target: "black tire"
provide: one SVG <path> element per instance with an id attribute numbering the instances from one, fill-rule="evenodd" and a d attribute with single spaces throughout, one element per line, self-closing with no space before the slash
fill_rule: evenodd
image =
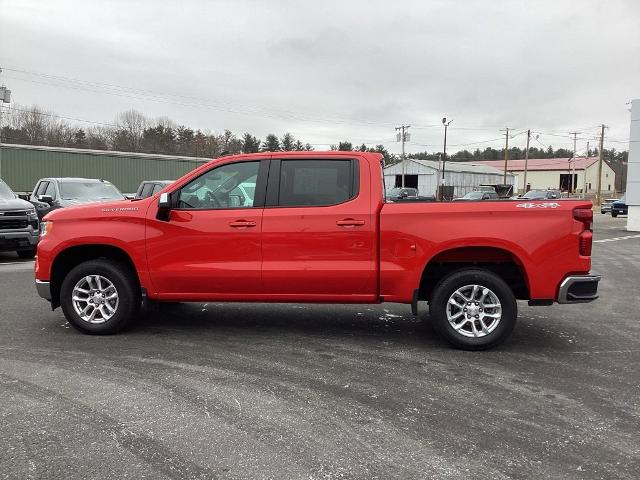
<path id="1" fill-rule="evenodd" d="M 615 218 L 619 215 L 618 214 L 617 212 L 613 212 L 612 210 L 611 215 L 614 219 Z"/>
<path id="2" fill-rule="evenodd" d="M 517 316 L 517 306 L 515 297 L 512 291 L 502 278 L 487 270 L 481 269 L 464 269 L 453 272 L 441 280 L 434 289 L 430 303 L 430 312 L 431 322 L 436 332 L 444 339 L 456 347 L 465 350 L 481 350 L 493 348 L 506 340 L 511 333 L 515 325 Z M 476 337 L 468 337 L 456 331 L 447 318 L 447 307 L 451 296 L 459 289 L 468 285 L 478 285 L 487 288 L 493 292 L 501 304 L 501 316 L 497 324 L 492 331 L 484 336 Z M 470 326 L 465 328 L 472 330 Z"/>
<path id="3" fill-rule="evenodd" d="M 123 264 L 105 259 L 98 259 L 82 263 L 71 270 L 63 280 L 60 292 L 60 303 L 65 316 L 72 326 L 83 333 L 100 335 L 117 333 L 129 325 L 136 319 L 141 303 L 141 290 L 135 272 Z M 73 306 L 72 294 L 75 286 L 82 278 L 89 275 L 99 275 L 110 281 L 117 291 L 118 299 L 116 310 L 112 317 L 102 323 L 90 323 L 82 319 Z"/>
<path id="4" fill-rule="evenodd" d="M 19 258 L 22 259 L 32 259 L 35 257 L 36 253 L 36 248 L 31 248 L 33 249 L 25 250 L 20 250 L 16 252 Z"/>

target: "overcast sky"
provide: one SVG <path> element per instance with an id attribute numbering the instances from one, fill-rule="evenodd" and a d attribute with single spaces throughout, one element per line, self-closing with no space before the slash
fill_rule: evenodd
<path id="1" fill-rule="evenodd" d="M 401 151 L 394 139 L 394 126 L 402 122 L 412 125 L 412 138 L 407 151 L 442 150 L 442 116 L 454 119 L 447 141 L 451 150 L 503 145 L 503 139 L 465 147 L 460 145 L 500 138 L 504 126 L 560 135 L 575 130 L 582 132 L 578 150 L 584 149 L 587 138 L 596 136 L 598 123 L 608 124 L 609 147 L 625 150 L 629 131 L 628 100 L 640 97 L 640 0 L 562 1 L 347 1 L 159 1 L 124 1 L 0 0 L 0 66 L 5 69 L 0 80 L 12 90 L 14 102 L 25 105 L 37 104 L 63 116 L 111 123 L 118 112 L 133 108 L 149 116 L 167 116 L 182 124 L 219 133 L 227 128 L 238 134 L 248 131 L 262 138 L 272 131 L 280 136 L 287 130 L 305 142 L 321 145 L 345 140 L 371 144 L 384 143 L 392 151 Z M 568 147 L 570 140 L 561 136 L 540 135 L 541 144 Z M 524 145 L 524 134 L 511 139 L 511 144 Z"/>

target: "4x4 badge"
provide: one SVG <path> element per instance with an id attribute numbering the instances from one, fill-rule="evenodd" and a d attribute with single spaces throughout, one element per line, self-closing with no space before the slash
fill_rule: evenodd
<path id="1" fill-rule="evenodd" d="M 555 202 L 551 202 L 547 203 L 525 203 L 517 204 L 516 207 L 529 209 L 530 208 L 556 208 L 560 206 L 560 204 Z"/>

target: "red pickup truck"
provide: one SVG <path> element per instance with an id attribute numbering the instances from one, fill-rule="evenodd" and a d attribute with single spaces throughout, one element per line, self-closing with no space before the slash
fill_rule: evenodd
<path id="1" fill-rule="evenodd" d="M 159 302 L 187 302 L 191 301 L 361 303 L 397 302 L 411 305 L 415 315 L 419 300 L 427 300 L 434 328 L 455 347 L 481 350 L 499 344 L 512 332 L 517 316 L 516 298 L 540 305 L 587 302 L 596 299 L 599 276 L 590 273 L 592 234 L 592 205 L 588 200 L 456 202 L 386 202 L 380 154 L 353 152 L 281 152 L 227 156 L 206 163 L 149 198 L 75 207 L 53 211 L 45 217 L 35 265 L 36 286 L 40 295 L 50 301 L 53 308 L 61 306 L 68 321 L 83 333 L 104 334 L 117 332 L 136 318 L 144 298 Z"/>

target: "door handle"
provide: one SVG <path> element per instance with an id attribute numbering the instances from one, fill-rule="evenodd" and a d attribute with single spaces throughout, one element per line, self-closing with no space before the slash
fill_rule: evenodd
<path id="1" fill-rule="evenodd" d="M 229 223 L 229 226 L 236 228 L 256 227 L 256 222 L 254 221 L 236 220 L 238 221 L 233 221 Z"/>
<path id="2" fill-rule="evenodd" d="M 365 224 L 365 220 L 359 220 L 348 218 L 347 219 L 339 220 L 335 223 L 339 226 L 361 226 Z"/>

